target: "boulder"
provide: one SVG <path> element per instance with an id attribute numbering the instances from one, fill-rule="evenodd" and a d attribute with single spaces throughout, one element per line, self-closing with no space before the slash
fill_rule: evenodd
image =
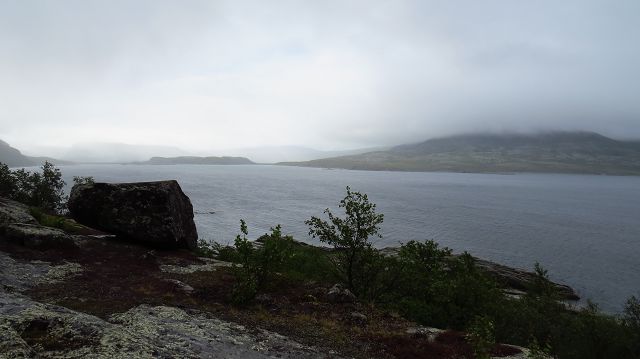
<path id="1" fill-rule="evenodd" d="M 353 303 L 356 301 L 356 297 L 351 291 L 340 284 L 336 284 L 327 292 L 326 296 L 327 300 L 332 303 Z"/>
<path id="2" fill-rule="evenodd" d="M 80 223 L 85 225 L 116 234 L 130 240 L 164 248 L 184 248 L 195 249 L 197 245 L 197 233 L 194 221 L 193 207 L 188 197 L 184 194 L 176 180 L 166 181 L 112 184 L 102 183 L 75 185 L 72 189 L 68 203 L 68 207 L 73 218 Z"/>
<path id="3" fill-rule="evenodd" d="M 76 247 L 75 242 L 71 236 L 67 235 L 64 231 L 57 229 L 34 224 L 16 223 L 4 225 L 0 231 L 4 239 L 24 246 L 29 248 L 38 249 L 67 248 L 72 248 Z"/>
<path id="4" fill-rule="evenodd" d="M 19 202 L 0 197 L 0 227 L 13 223 L 39 224 L 36 220 L 31 214 L 28 206 Z"/>
<path id="5" fill-rule="evenodd" d="M 535 273 L 524 270 L 509 267 L 485 260 L 476 259 L 476 266 L 494 278 L 504 286 L 516 291 L 527 292 L 534 282 L 536 277 Z M 577 301 L 581 298 L 579 296 L 574 290 L 574 289 L 566 285 L 553 282 L 550 282 L 562 300 Z M 517 294 L 517 292 L 507 293 L 508 294 Z"/>

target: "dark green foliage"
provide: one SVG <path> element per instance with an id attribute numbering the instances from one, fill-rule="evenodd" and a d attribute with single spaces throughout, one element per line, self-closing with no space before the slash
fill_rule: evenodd
<path id="1" fill-rule="evenodd" d="M 640 358 L 640 300 L 635 296 L 631 296 L 628 300 L 625 306 L 623 319 L 623 323 L 628 333 L 629 333 L 630 341 L 629 351 L 634 354 L 638 358 Z"/>
<path id="2" fill-rule="evenodd" d="M 281 270 L 284 264 L 290 259 L 292 251 L 293 241 L 292 236 L 283 236 L 280 224 L 271 229 L 271 233 L 263 235 L 260 239 L 261 246 L 247 239 L 248 231 L 245 221 L 241 219 L 241 233 L 236 238 L 234 243 L 236 255 L 237 263 L 234 267 L 234 271 L 237 280 L 234 288 L 232 301 L 238 304 L 243 304 L 254 298 L 256 294 L 266 286 L 277 271 Z"/>
<path id="3" fill-rule="evenodd" d="M 14 190 L 15 192 L 16 183 L 14 178 L 12 172 L 6 164 L 0 162 L 0 196 L 9 198 L 13 198 Z"/>
<path id="4" fill-rule="evenodd" d="M 199 239 L 195 251 L 196 254 L 201 257 L 205 257 L 210 258 L 217 257 L 218 253 L 215 248 L 216 243 L 212 243 L 203 239 Z"/>
<path id="5" fill-rule="evenodd" d="M 30 214 L 37 220 L 39 224 L 47 227 L 51 227 L 61 229 L 67 233 L 76 234 L 81 234 L 86 232 L 87 228 L 68 218 L 60 216 L 53 214 L 47 213 L 40 208 L 36 207 L 30 207 Z"/>
<path id="6" fill-rule="evenodd" d="M 330 254 L 325 249 L 298 243 L 292 247 L 291 255 L 283 266 L 283 272 L 289 278 L 298 281 L 308 281 L 335 282 L 337 279 L 333 264 L 329 258 Z"/>
<path id="7" fill-rule="evenodd" d="M 52 212 L 60 212 L 64 210 L 65 196 L 63 190 L 65 184 L 59 169 L 49 162 L 45 162 L 41 168 L 42 172 L 29 172 L 23 169 L 12 171 L 4 164 L 0 164 L 0 195 L 36 207 Z"/>
<path id="8" fill-rule="evenodd" d="M 547 342 L 543 344 L 539 344 L 536 338 L 533 336 L 527 347 L 530 351 L 527 356 L 527 359 L 546 359 L 551 357 L 551 345 Z"/>
<path id="9" fill-rule="evenodd" d="M 83 185 L 94 184 L 95 182 L 94 178 L 91 176 L 74 176 L 73 179 L 74 185 Z"/>
<path id="10" fill-rule="evenodd" d="M 376 205 L 369 202 L 367 195 L 357 192 L 353 192 L 347 187 L 347 194 L 340 202 L 339 207 L 345 210 L 345 218 L 336 217 L 328 208 L 324 211 L 329 219 L 329 223 L 317 217 L 313 217 L 305 222 L 310 228 L 309 233 L 313 238 L 318 238 L 321 242 L 331 245 L 336 250 L 333 257 L 337 273 L 341 279 L 354 294 L 361 297 L 369 295 L 371 285 L 381 270 L 379 253 L 372 248 L 370 237 L 382 237 L 379 233 L 380 225 L 383 221 L 383 215 L 375 212 Z"/>
<path id="11" fill-rule="evenodd" d="M 627 300 L 624 311 L 624 318 L 623 318 L 625 325 L 632 329 L 634 329 L 640 333 L 640 300 L 636 296 L 632 296 Z"/>
<path id="12" fill-rule="evenodd" d="M 496 344 L 493 321 L 486 316 L 476 316 L 470 323 L 467 329 L 467 334 L 465 338 L 470 343 L 476 359 L 489 359 L 491 350 Z"/>
<path id="13" fill-rule="evenodd" d="M 398 255 L 400 274 L 393 292 L 395 308 L 409 318 L 428 325 L 464 329 L 472 319 L 477 316 L 492 312 L 492 309 L 502 297 L 496 282 L 477 269 L 472 257 L 466 253 L 457 257 L 451 257 L 451 251 L 447 248 L 440 249 L 436 243 L 432 241 L 420 242 L 412 241 L 401 246 Z"/>

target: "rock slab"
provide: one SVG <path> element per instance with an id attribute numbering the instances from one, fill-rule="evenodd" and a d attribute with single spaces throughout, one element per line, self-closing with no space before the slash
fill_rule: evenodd
<path id="1" fill-rule="evenodd" d="M 197 245 L 197 233 L 194 221 L 193 207 L 188 197 L 184 194 L 176 180 L 165 181 L 109 184 L 103 183 L 76 185 L 72 188 L 68 203 L 68 207 L 73 218 L 79 223 L 121 236 L 130 240 L 164 248 L 182 248 L 195 249 Z"/>
<path id="2" fill-rule="evenodd" d="M 0 196 L 0 227 L 10 224 L 17 223 L 34 224 L 38 224 L 37 220 L 30 214 L 29 207 L 26 205 Z"/>

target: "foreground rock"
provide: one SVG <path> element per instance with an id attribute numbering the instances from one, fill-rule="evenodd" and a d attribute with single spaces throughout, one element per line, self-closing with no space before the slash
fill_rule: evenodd
<path id="1" fill-rule="evenodd" d="M 4 239 L 29 248 L 36 249 L 67 248 L 77 247 L 72 237 L 61 230 L 40 225 L 16 223 L 7 225 L 0 229 L 0 234 Z"/>
<path id="2" fill-rule="evenodd" d="M 55 283 L 82 272 L 83 268 L 75 262 L 54 265 L 41 261 L 20 261 L 0 252 L 0 358 L 189 358 L 330 358 L 335 356 L 321 354 L 317 349 L 306 346 L 276 333 L 260 329 L 253 329 L 214 318 L 206 313 L 194 310 L 188 311 L 176 307 L 140 305 L 121 313 L 114 314 L 105 319 L 60 306 L 38 302 L 23 294 L 26 290 L 43 283 Z"/>
<path id="3" fill-rule="evenodd" d="M 515 289 L 518 291 L 526 292 L 530 288 L 536 277 L 535 273 L 509 267 L 485 260 L 476 259 L 476 265 L 481 269 L 485 271 L 496 279 L 500 283 L 506 287 Z M 565 300 L 576 301 L 580 299 L 577 293 L 570 287 L 563 284 L 552 282 L 552 284 L 560 297 Z"/>
<path id="4" fill-rule="evenodd" d="M 15 223 L 36 224 L 38 223 L 34 217 L 30 214 L 29 207 L 26 205 L 6 198 L 0 197 L 0 227 Z"/>
<path id="5" fill-rule="evenodd" d="M 197 233 L 193 218 L 193 207 L 188 197 L 183 192 L 176 180 L 166 181 L 112 184 L 100 183 L 73 186 L 68 204 L 71 214 L 79 223 L 125 237 L 132 240 L 166 248 L 184 248 L 195 249 L 197 245 Z"/>

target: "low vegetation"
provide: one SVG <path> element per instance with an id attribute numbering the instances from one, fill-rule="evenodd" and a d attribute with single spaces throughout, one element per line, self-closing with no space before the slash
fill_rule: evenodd
<path id="1" fill-rule="evenodd" d="M 291 237 L 282 237 L 280 226 L 260 239 L 274 241 L 268 246 L 257 247 L 247 239 L 246 225 L 242 221 L 241 232 L 232 248 L 218 245 L 217 251 L 227 259 L 242 265 L 243 270 L 237 273 L 237 288 L 243 288 L 241 297 L 234 290 L 234 298 L 247 305 L 261 291 L 267 292 L 288 281 L 321 281 L 325 283 L 342 283 L 362 301 L 425 325 L 468 332 L 465 338 L 476 358 L 487 358 L 496 348 L 496 343 L 507 343 L 532 347 L 531 358 L 554 356 L 558 358 L 638 358 L 640 354 L 640 301 L 634 297 L 630 298 L 622 316 L 613 316 L 600 312 L 595 304 L 590 304 L 584 309 L 572 308 L 563 303 L 547 275 L 547 271 L 538 264 L 534 266 L 536 277 L 522 298 L 513 298 L 505 295 L 496 281 L 475 266 L 473 257 L 466 253 L 453 257 L 450 248 L 441 248 L 433 241 L 411 241 L 401 245 L 394 255 L 384 254 L 372 245 L 371 238 L 379 235 L 379 227 L 383 219 L 365 195 L 347 188 L 347 194 L 338 206 L 346 211 L 342 218 L 327 210 L 328 222 L 314 216 L 306 222 L 310 228 L 310 234 L 331 247 L 327 248 L 314 247 L 296 242 Z M 266 258 L 274 258 L 273 266 L 264 266 Z M 257 274 L 262 273 L 258 286 Z"/>
<path id="2" fill-rule="evenodd" d="M 234 315 L 242 319 L 242 312 L 253 313 L 252 321 L 264 317 L 276 329 L 291 329 L 291 323 L 303 324 L 312 321 L 336 342 L 347 348 L 350 337 L 345 333 L 364 336 L 364 331 L 353 332 L 357 326 L 342 327 L 336 322 L 318 315 L 313 307 L 327 309 L 317 300 L 322 293 L 309 294 L 316 288 L 328 288 L 339 282 L 355 294 L 359 300 L 358 309 L 379 320 L 369 325 L 367 330 L 381 326 L 377 331 L 366 333 L 369 342 L 379 346 L 386 343 L 406 352 L 404 357 L 420 357 L 406 347 L 405 338 L 382 330 L 384 320 L 395 321 L 394 314 L 423 325 L 450 329 L 432 343 L 413 341 L 424 350 L 440 351 L 442 357 L 447 357 L 438 345 L 465 346 L 463 356 L 481 358 L 492 355 L 500 348 L 494 343 L 507 343 L 531 347 L 530 358 L 540 358 L 550 355 L 561 359 L 640 358 L 640 300 L 633 296 L 627 301 L 624 312 L 616 316 L 603 313 L 591 302 L 583 309 L 572 308 L 562 303 L 544 268 L 537 264 L 534 268 L 536 276 L 524 296 L 515 298 L 504 295 L 498 283 L 475 265 L 473 257 L 467 253 L 453 257 L 450 249 L 440 247 L 433 241 L 410 241 L 401 245 L 394 253 L 380 251 L 373 246 L 372 239 L 379 235 L 379 227 L 383 219 L 366 195 L 348 189 L 339 207 L 345 211 L 343 217 L 326 210 L 328 221 L 313 217 L 307 221 L 311 235 L 330 247 L 316 247 L 297 242 L 291 237 L 283 234 L 279 225 L 255 241 L 249 240 L 246 223 L 241 221 L 241 230 L 232 247 L 201 242 L 199 254 L 235 263 L 229 273 L 217 272 L 217 280 L 197 272 L 180 278 L 199 288 L 205 304 L 214 297 L 240 307 Z M 0 165 L 0 195 L 32 205 L 32 214 L 44 225 L 61 228 L 69 232 L 76 230 L 73 222 L 59 215 L 64 209 L 63 181 L 59 170 L 45 162 L 40 173 L 31 173 L 24 170 L 11 171 L 6 165 Z M 276 308 L 278 314 L 291 306 L 301 309 L 282 320 L 258 305 L 260 295 L 288 295 L 296 287 L 308 294 L 294 293 L 286 304 Z M 228 286 L 230 290 L 207 290 L 208 280 Z M 76 184 L 92 183 L 92 178 L 73 178 Z M 103 281 L 117 275 L 119 268 L 113 267 Z M 104 293 L 102 281 L 95 282 L 96 293 Z M 351 309 L 343 308 L 346 312 L 340 315 L 351 318 Z M 144 290 L 139 300 L 149 301 Z M 127 304 L 119 297 L 118 308 Z M 84 301 L 69 305 L 88 306 Z M 80 290 L 72 286 L 64 290 Z"/>
<path id="3" fill-rule="evenodd" d="M 58 213 L 65 210 L 66 197 L 63 190 L 65 182 L 59 169 L 49 162 L 45 162 L 41 167 L 41 172 L 29 172 L 24 169 L 12 170 L 5 164 L 0 163 L 0 196 L 6 197 L 49 212 Z"/>

